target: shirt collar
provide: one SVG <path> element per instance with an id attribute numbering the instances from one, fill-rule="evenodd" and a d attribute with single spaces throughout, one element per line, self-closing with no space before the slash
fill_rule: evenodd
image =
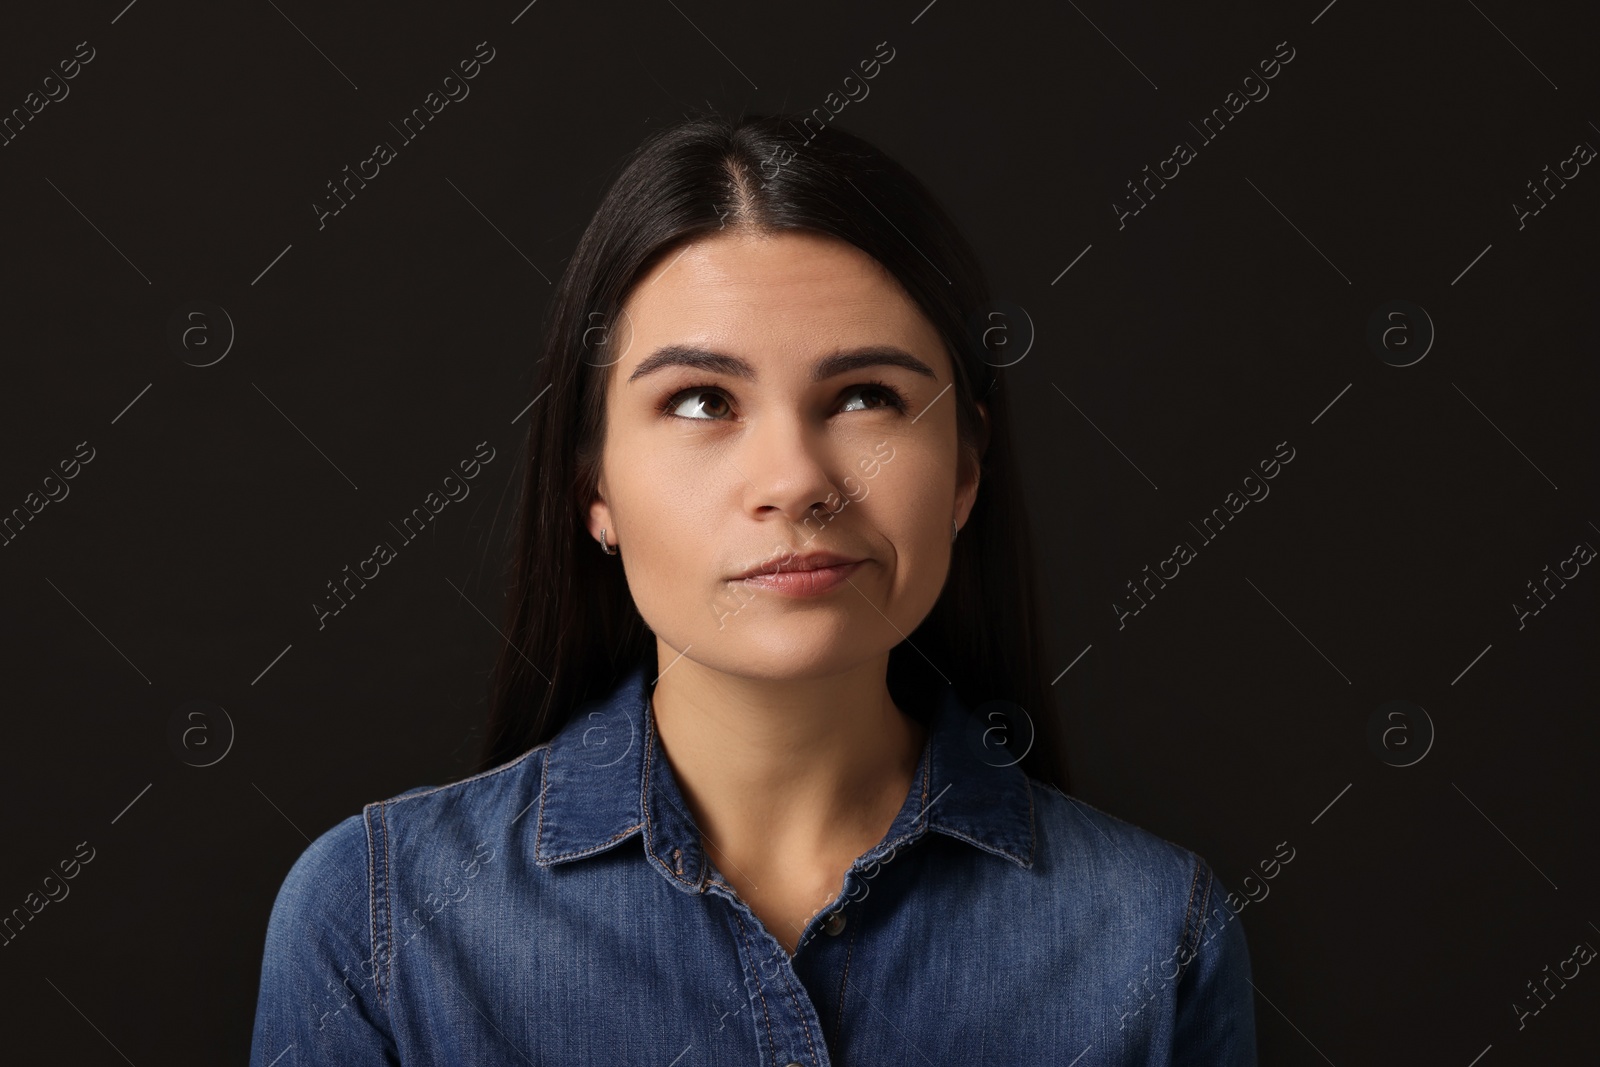
<path id="1" fill-rule="evenodd" d="M 603 852 L 642 832 L 647 858 L 684 891 L 705 891 L 711 868 L 656 733 L 646 661 L 641 661 L 607 696 L 584 703 L 550 741 L 544 758 L 534 846 L 535 862 L 542 867 L 583 859 Z M 1035 843 L 1032 791 L 1027 775 L 1015 764 L 998 765 L 996 755 L 983 749 L 984 728 L 949 686 L 940 695 L 906 800 L 882 841 L 858 861 L 870 863 L 932 830 L 1030 869 Z"/>

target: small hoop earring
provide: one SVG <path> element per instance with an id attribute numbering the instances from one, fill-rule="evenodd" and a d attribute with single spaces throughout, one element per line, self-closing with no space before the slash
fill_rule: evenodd
<path id="1" fill-rule="evenodd" d="M 601 533 L 598 539 L 603 551 L 608 555 L 617 555 L 617 548 L 608 545 L 605 538 L 606 531 L 603 527 Z"/>
<path id="2" fill-rule="evenodd" d="M 958 532 L 958 528 L 955 520 L 953 518 L 952 523 L 952 543 L 956 540 Z"/>

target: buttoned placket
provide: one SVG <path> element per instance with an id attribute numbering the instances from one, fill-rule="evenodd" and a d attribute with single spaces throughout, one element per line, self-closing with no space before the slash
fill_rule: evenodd
<path id="1" fill-rule="evenodd" d="M 858 940 L 870 892 L 865 883 L 926 831 L 927 822 L 916 798 L 927 795 L 932 741 L 925 743 L 913 779 L 914 784 L 885 840 L 855 861 L 847 871 L 840 892 L 805 923 L 792 958 L 700 848 L 700 833 L 685 808 L 655 732 L 653 714 L 646 710 L 643 734 L 643 811 L 646 848 L 659 872 L 715 901 L 707 904 L 723 907 L 742 973 L 746 1002 L 718 1021 L 723 1026 L 746 1011 L 761 1052 L 761 1067 L 832 1067 L 827 1038 L 813 990 L 836 989 L 835 1002 L 844 998 L 845 963 L 853 939 L 837 937 L 854 920 Z"/>
<path id="2" fill-rule="evenodd" d="M 730 885 L 710 871 L 703 890 L 727 908 L 729 925 L 736 943 L 749 1001 L 740 1007 L 748 1011 L 762 1054 L 761 1067 L 830 1067 L 829 1036 L 836 1042 L 838 1035 L 827 1033 L 813 991 L 832 990 L 834 1004 L 848 996 L 844 985 L 848 953 L 861 950 L 858 941 L 868 908 L 865 869 L 879 870 L 923 833 L 920 828 L 900 837 L 895 845 L 882 844 L 857 861 L 847 872 L 840 894 L 806 923 L 792 958 Z M 851 938 L 837 937 L 852 923 L 856 934 Z"/>
<path id="3" fill-rule="evenodd" d="M 1026 868 L 1030 866 L 1033 845 L 1032 800 L 1024 777 L 1013 766 L 1003 770 L 987 765 L 964 734 L 963 707 L 951 691 L 940 698 L 905 802 L 882 842 L 857 860 L 847 872 L 840 893 L 807 921 L 792 958 L 712 865 L 656 735 L 648 670 L 641 667 L 605 702 L 574 721 L 554 740 L 544 762 L 534 853 L 540 866 L 575 861 L 608 849 L 639 832 L 648 864 L 679 892 L 699 899 L 729 934 L 717 955 L 731 945 L 736 955 L 728 971 L 701 976 L 715 988 L 704 1032 L 742 1030 L 742 1040 L 755 1042 L 761 1067 L 828 1067 L 850 993 L 845 984 L 873 954 L 872 915 L 883 903 L 882 870 L 902 871 L 906 849 L 933 828 Z M 964 789 L 942 800 L 959 779 Z"/>

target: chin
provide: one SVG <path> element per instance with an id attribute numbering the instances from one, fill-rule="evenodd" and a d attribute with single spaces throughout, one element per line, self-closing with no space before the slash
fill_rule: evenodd
<path id="1" fill-rule="evenodd" d="M 835 675 L 858 665 L 869 645 L 860 637 L 854 637 L 842 626 L 786 626 L 764 620 L 759 624 L 753 624 L 729 646 L 728 652 L 717 649 L 717 658 L 727 660 L 730 673 L 753 677 L 801 680 Z M 872 649 L 870 655 L 880 655 L 882 650 Z"/>

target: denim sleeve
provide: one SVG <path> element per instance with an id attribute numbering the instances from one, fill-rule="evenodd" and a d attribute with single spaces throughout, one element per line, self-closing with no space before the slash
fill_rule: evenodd
<path id="1" fill-rule="evenodd" d="M 1232 895 L 1203 859 L 1199 859 L 1185 940 L 1192 955 L 1177 987 L 1173 1067 L 1257 1067 L 1254 1014 L 1254 998 L 1249 951 L 1241 919 L 1228 901 Z"/>
<path id="2" fill-rule="evenodd" d="M 368 825 L 364 814 L 348 817 L 315 840 L 293 864 L 278 893 L 268 922 L 250 1059 L 251 1067 L 307 1067 L 311 1065 L 358 1067 L 399 1064 L 374 944 L 377 939 Z"/>

